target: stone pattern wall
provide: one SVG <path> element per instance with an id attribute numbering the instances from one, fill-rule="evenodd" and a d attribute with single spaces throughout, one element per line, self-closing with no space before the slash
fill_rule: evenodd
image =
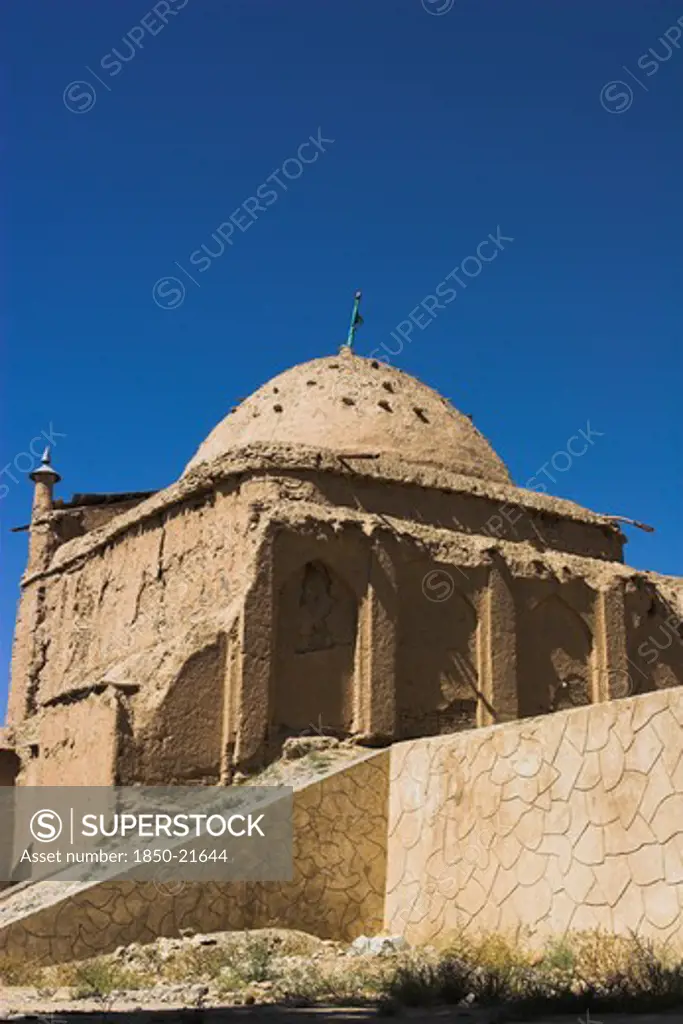
<path id="1" fill-rule="evenodd" d="M 438 943 L 463 927 L 476 932 L 528 929 L 533 940 L 542 943 L 549 935 L 593 928 L 652 937 L 683 946 L 683 689 L 674 688 L 480 730 L 399 743 L 296 790 L 294 804 L 294 878 L 288 883 L 138 884 L 119 879 L 98 885 L 46 882 L 6 894 L 0 901 L 0 953 L 52 962 L 85 957 L 131 942 L 176 935 L 185 927 L 200 931 L 281 926 L 306 930 L 323 937 L 351 940 L 361 933 L 404 933 L 411 943 Z"/>
<path id="2" fill-rule="evenodd" d="M 683 944 L 683 690 L 675 688 L 458 735 L 406 742 L 392 747 L 385 929 L 416 942 L 437 942 L 462 926 L 475 931 L 500 931 L 526 926 L 539 943 L 550 933 L 596 928 L 625 934 L 630 928 L 642 935 Z"/>
<path id="3" fill-rule="evenodd" d="M 197 932 L 278 926 L 302 929 L 322 937 L 351 940 L 364 932 L 381 931 L 385 888 L 389 753 L 382 750 L 301 789 L 294 793 L 294 879 L 288 883 L 193 883 L 171 882 L 143 883 L 115 880 L 100 884 L 44 882 L 8 894 L 0 904 L 0 955 L 49 963 L 89 957 L 134 942 L 148 943 L 158 936 L 178 936 L 185 927 Z"/>

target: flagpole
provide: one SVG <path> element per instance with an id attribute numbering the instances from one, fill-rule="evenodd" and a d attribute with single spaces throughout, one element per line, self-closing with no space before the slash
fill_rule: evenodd
<path id="1" fill-rule="evenodd" d="M 347 340 L 347 345 L 350 350 L 354 343 L 356 328 L 362 323 L 362 319 L 359 314 L 359 308 L 361 297 L 361 291 L 356 291 L 354 298 L 354 302 L 351 320 Z"/>

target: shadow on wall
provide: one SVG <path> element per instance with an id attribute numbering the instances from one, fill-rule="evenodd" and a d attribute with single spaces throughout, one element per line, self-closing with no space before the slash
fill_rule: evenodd
<path id="1" fill-rule="evenodd" d="M 399 589 L 399 642 L 397 662 L 397 701 L 400 737 L 405 738 L 454 732 L 475 726 L 479 691 L 477 663 L 477 613 L 467 597 L 453 586 L 452 565 L 449 570 L 441 569 L 433 563 L 420 563 L 405 566 L 403 584 Z"/>
<path id="2" fill-rule="evenodd" d="M 583 618 L 557 594 L 552 594 L 523 609 L 519 619 L 518 640 L 519 717 L 529 717 L 588 704 L 591 700 L 591 672 L 593 641 L 592 635 Z"/>
<path id="3" fill-rule="evenodd" d="M 14 751 L 8 750 L 0 750 L 0 786 L 14 786 L 20 769 L 20 760 L 18 756 Z"/>
<path id="4" fill-rule="evenodd" d="M 625 606 L 628 635 L 628 694 L 632 695 L 683 684 L 683 626 L 680 614 L 655 588 L 640 580 L 632 580 L 626 585 Z"/>
<path id="5" fill-rule="evenodd" d="M 217 784 L 220 780 L 223 722 L 223 697 L 226 663 L 227 641 L 223 635 L 215 642 L 189 657 L 171 684 L 151 724 L 134 739 L 134 776 L 136 782 L 151 785 L 161 785 L 198 783 Z"/>
<path id="6" fill-rule="evenodd" d="M 13 787 L 20 770 L 20 760 L 17 754 L 9 750 L 0 750 L 0 787 Z M 0 864 L 8 865 L 12 863 L 14 836 L 14 827 L 13 816 L 9 820 L 3 819 L 0 834 Z M 0 880 L 0 890 L 7 888 L 11 883 Z"/>

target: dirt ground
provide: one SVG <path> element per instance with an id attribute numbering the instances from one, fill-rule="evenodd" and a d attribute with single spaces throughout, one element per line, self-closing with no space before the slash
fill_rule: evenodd
<path id="1" fill-rule="evenodd" d="M 414 1001 L 386 998 L 386 989 L 377 983 L 380 978 L 393 977 L 397 965 L 439 963 L 440 953 L 428 947 L 413 951 L 401 937 L 361 937 L 350 945 L 291 930 L 273 928 L 254 931 L 185 935 L 175 938 L 161 938 L 146 946 L 134 944 L 97 959 L 40 969 L 26 964 L 12 976 L 4 965 L 4 985 L 0 985 L 0 1020 L 42 1024 L 182 1024 L 355 1024 L 364 1024 L 382 1017 L 396 1018 L 408 1024 L 510 1024 L 630 1024 L 683 1024 L 683 1004 L 678 1011 L 640 1014 L 610 1012 L 524 1015 L 512 1003 L 495 1006 L 479 1005 L 472 991 L 456 1005 L 439 1006 L 427 998 L 419 1009 Z M 474 962 L 482 971 L 485 949 L 477 947 Z M 605 938 L 595 941 L 604 952 Z"/>
<path id="2" fill-rule="evenodd" d="M 0 1019 L 23 1024 L 257 1024 L 365 1024 L 379 1020 L 375 1007 L 361 1008 L 320 1007 L 295 1009 L 272 1006 L 258 1006 L 197 1009 L 142 1006 L 119 1007 L 115 1010 L 105 1010 L 80 1000 L 77 1008 L 66 1004 L 47 1010 L 44 1000 L 36 1006 L 26 992 L 14 991 L 9 997 L 6 990 L 0 992 Z M 430 1010 L 403 1010 L 397 1016 L 407 1024 L 502 1024 L 513 1019 L 495 1010 L 470 1010 L 458 1008 L 443 1008 Z M 683 1009 L 669 1013 L 632 1015 L 603 1013 L 596 1017 L 589 1015 L 566 1015 L 537 1018 L 533 1021 L 516 1020 L 516 1024 L 590 1024 L 679 1024 L 683 1019 Z"/>

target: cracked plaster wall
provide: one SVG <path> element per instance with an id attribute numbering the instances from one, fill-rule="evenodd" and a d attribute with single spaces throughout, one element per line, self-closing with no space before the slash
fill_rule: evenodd
<path id="1" fill-rule="evenodd" d="M 473 932 L 498 932 L 526 928 L 537 943 L 570 930 L 599 929 L 625 934 L 630 930 L 683 947 L 683 690 L 672 689 L 465 733 L 403 742 L 297 790 L 294 797 L 295 869 L 292 883 L 211 883 L 167 887 L 113 880 L 96 886 L 73 883 L 42 883 L 0 899 L 0 952 L 52 962 L 88 956 L 134 941 L 147 942 L 159 935 L 177 935 L 182 927 L 205 931 L 274 925 L 303 929 L 324 937 L 347 939 L 384 930 L 405 935 L 413 943 L 438 943 L 463 926 Z"/>
<path id="2" fill-rule="evenodd" d="M 674 688 L 484 730 L 399 744 L 391 749 L 389 834 L 385 928 L 414 942 L 438 942 L 462 926 L 474 932 L 501 932 L 525 926 L 539 943 L 551 933 L 597 928 L 623 934 L 632 929 L 642 935 L 683 944 L 683 690 Z"/>
<path id="3" fill-rule="evenodd" d="M 352 939 L 363 933 L 381 930 L 385 889 L 389 751 L 369 756 L 318 781 L 310 783 L 294 793 L 294 866 L 292 882 L 138 883 L 115 879 L 101 884 L 43 882 L 8 895 L 0 903 L 0 954 L 46 964 L 93 956 L 133 942 L 150 942 L 159 936 L 178 936 L 184 928 L 199 932 L 278 926 L 304 930 L 324 938 Z"/>

